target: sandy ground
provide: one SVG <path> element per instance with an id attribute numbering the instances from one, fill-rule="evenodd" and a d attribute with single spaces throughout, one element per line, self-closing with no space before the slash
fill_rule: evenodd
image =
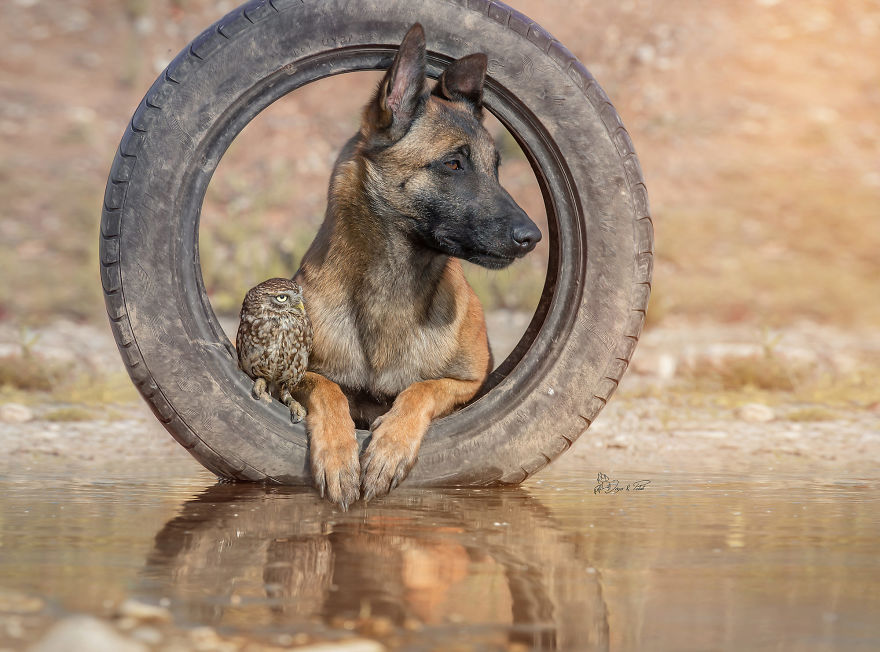
<path id="1" fill-rule="evenodd" d="M 880 373 L 876 207 L 880 196 L 877 55 L 880 8 L 875 0 L 832 3 L 825 0 L 694 3 L 682 0 L 664 2 L 523 0 L 511 2 L 561 39 L 599 79 L 628 125 L 648 180 L 657 235 L 657 259 L 648 330 L 617 395 L 586 435 L 553 468 L 799 469 L 809 467 L 855 472 L 877 459 Z M 61 459 L 72 464 L 111 467 L 155 458 L 192 462 L 164 432 L 132 391 L 101 318 L 103 307 L 95 272 L 97 216 L 108 168 L 123 126 L 150 83 L 182 46 L 236 3 L 203 0 L 138 2 L 16 0 L 3 5 L 0 29 L 0 133 L 10 154 L 0 168 L 0 333 L 0 358 L 31 349 L 41 358 L 70 364 L 53 389 L 35 393 L 0 380 L 0 469 Z M 293 237 L 316 227 L 323 211 L 328 171 L 339 147 L 356 127 L 358 110 L 374 82 L 349 74 L 291 94 L 248 127 L 248 137 L 226 155 L 205 201 L 200 255 L 214 303 L 233 314 L 244 288 L 273 274 L 253 261 L 272 260 L 289 274 L 308 239 Z M 485 306 L 524 307 L 544 279 L 540 264 L 530 274 L 493 275 L 478 291 Z M 504 184 L 538 222 L 543 207 L 533 174 L 511 153 L 501 170 Z M 494 321 L 522 326 L 514 315 L 495 313 Z M 78 326 L 61 319 L 97 320 L 97 326 Z M 765 375 L 763 365 L 774 371 L 776 381 L 760 386 Z M 704 318 L 735 325 L 693 326 Z M 37 331 L 21 332 L 18 324 L 41 324 Z M 835 326 L 792 324 L 797 318 Z M 780 329 L 762 334 L 756 323 Z"/>
<path id="2" fill-rule="evenodd" d="M 867 362 L 880 358 L 880 337 L 859 336 L 822 327 L 804 325 L 768 336 L 745 328 L 713 326 L 661 327 L 646 333 L 618 393 L 588 431 L 551 467 L 552 471 L 595 473 L 599 470 L 659 470 L 687 472 L 771 472 L 853 474 L 871 471 L 880 455 L 880 397 Z M 0 325 L 0 357 L 18 355 L 23 337 L 29 338 L 32 357 L 40 360 L 67 361 L 76 381 L 49 393 L 15 391 L 7 385 L 0 393 L 0 470 L 35 470 L 60 463 L 71 468 L 111 473 L 157 461 L 197 470 L 196 463 L 172 440 L 130 388 L 108 331 L 99 327 L 58 322 L 47 328 L 26 334 Z M 752 360 L 761 367 L 768 337 L 772 337 L 774 364 L 780 360 L 794 369 L 809 369 L 794 389 L 717 388 L 691 372 L 700 362 L 715 361 L 722 366 L 736 360 Z M 517 324 L 518 317 L 496 312 L 490 318 L 490 326 L 498 333 L 500 324 Z M 512 336 L 495 335 L 499 350 L 511 344 Z"/>

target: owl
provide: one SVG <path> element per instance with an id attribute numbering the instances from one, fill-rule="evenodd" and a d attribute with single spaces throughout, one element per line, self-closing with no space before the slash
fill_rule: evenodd
<path id="1" fill-rule="evenodd" d="M 306 371 L 313 340 L 312 326 L 306 314 L 301 287 L 290 279 L 274 278 L 263 282 L 248 291 L 242 305 L 236 343 L 239 365 L 244 372 L 255 381 L 252 391 L 254 398 L 271 401 L 271 395 L 275 395 L 290 409 L 291 419 L 296 424 L 306 415 L 305 409 L 291 396 L 291 390 L 302 378 Z"/>

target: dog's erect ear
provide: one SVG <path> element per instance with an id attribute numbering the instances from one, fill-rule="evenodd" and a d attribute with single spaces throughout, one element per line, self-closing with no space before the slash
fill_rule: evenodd
<path id="1" fill-rule="evenodd" d="M 405 36 L 391 66 L 380 84 L 376 95 L 370 107 L 370 122 L 376 131 L 387 131 L 392 139 L 396 140 L 404 135 L 417 115 L 423 100 L 422 96 L 425 80 L 425 52 L 426 44 L 424 31 L 420 23 L 415 23 Z"/>
<path id="2" fill-rule="evenodd" d="M 482 53 L 476 53 L 461 58 L 451 63 L 441 75 L 431 94 L 453 101 L 463 101 L 471 104 L 476 114 L 481 116 L 483 90 L 488 60 L 486 55 Z"/>

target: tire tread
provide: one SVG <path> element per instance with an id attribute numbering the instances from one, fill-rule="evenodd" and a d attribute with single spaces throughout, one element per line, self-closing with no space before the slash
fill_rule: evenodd
<path id="1" fill-rule="evenodd" d="M 139 152 L 151 129 L 162 117 L 163 107 L 172 94 L 183 90 L 202 64 L 255 25 L 302 4 L 302 0 L 253 0 L 228 14 L 203 32 L 172 61 L 146 94 L 124 133 L 112 165 L 103 203 L 100 236 L 100 272 L 106 307 L 112 330 L 128 372 L 141 394 L 175 438 L 209 469 L 221 476 L 252 481 L 277 481 L 233 456 L 225 460 L 189 427 L 155 382 L 139 349 L 125 302 L 119 239 L 127 221 L 137 217 L 125 214 L 126 190 L 136 168 Z M 498 482 L 504 484 L 519 483 L 548 464 L 571 446 L 594 420 L 615 390 L 631 359 L 643 326 L 650 293 L 653 268 L 654 234 L 644 177 L 630 137 L 617 113 L 604 91 L 581 63 L 553 36 L 524 15 L 495 0 L 457 0 L 457 4 L 486 16 L 504 26 L 555 61 L 586 96 L 600 116 L 617 150 L 632 203 L 635 255 L 630 305 L 631 314 L 623 335 L 614 350 L 614 357 L 603 373 L 603 379 L 581 418 L 585 425 L 576 431 L 554 435 L 530 462 L 502 475 Z"/>

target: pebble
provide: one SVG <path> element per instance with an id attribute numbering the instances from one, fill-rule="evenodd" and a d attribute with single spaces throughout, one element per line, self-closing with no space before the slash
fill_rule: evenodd
<path id="1" fill-rule="evenodd" d="M 15 424 L 25 423 L 34 420 L 34 414 L 32 410 L 26 406 L 16 403 L 8 403 L 0 406 L 0 422 L 4 423 Z"/>
<path id="2" fill-rule="evenodd" d="M 127 619 L 132 619 L 137 621 L 166 622 L 171 621 L 171 614 L 169 610 L 163 607 L 149 604 L 132 599 L 128 599 L 119 605 L 117 610 L 117 614 L 120 618 Z"/>
<path id="3" fill-rule="evenodd" d="M 636 50 L 635 56 L 638 62 L 642 64 L 650 64 L 655 60 L 656 52 L 654 46 L 647 44 L 641 44 Z"/>
<path id="4" fill-rule="evenodd" d="M 736 414 L 739 418 L 747 422 L 760 423 L 768 422 L 774 420 L 776 416 L 775 411 L 768 406 L 758 403 L 749 403 L 741 406 L 737 409 Z"/>
<path id="5" fill-rule="evenodd" d="M 146 652 L 147 648 L 140 643 L 126 638 L 117 633 L 112 627 L 92 617 L 86 616 L 73 616 L 65 619 L 54 625 L 42 639 L 29 649 L 29 652 Z"/>
<path id="6" fill-rule="evenodd" d="M 725 439 L 728 437 L 728 433 L 723 430 L 715 430 L 702 429 L 698 430 L 694 430 L 690 432 L 691 436 L 709 439 Z"/>
<path id="7" fill-rule="evenodd" d="M 357 624 L 357 628 L 360 634 L 380 638 L 389 636 L 394 630 L 394 624 L 390 619 L 383 617 L 373 617 L 360 620 Z"/>
<path id="8" fill-rule="evenodd" d="M 130 633 L 132 638 L 149 645 L 158 645 L 162 640 L 162 634 L 158 629 L 148 626 L 140 626 Z"/>
<path id="9" fill-rule="evenodd" d="M 670 380 L 675 377 L 678 366 L 678 362 L 677 357 L 671 354 L 665 353 L 658 356 L 657 373 L 658 377 L 663 380 Z"/>
<path id="10" fill-rule="evenodd" d="M 347 639 L 347 640 L 309 645 L 296 648 L 297 652 L 385 652 L 387 648 L 378 642 L 366 639 Z"/>
<path id="11" fill-rule="evenodd" d="M 45 604 L 42 599 L 13 591 L 0 590 L 0 613 L 23 614 L 29 614 L 39 612 L 44 608 Z"/>

